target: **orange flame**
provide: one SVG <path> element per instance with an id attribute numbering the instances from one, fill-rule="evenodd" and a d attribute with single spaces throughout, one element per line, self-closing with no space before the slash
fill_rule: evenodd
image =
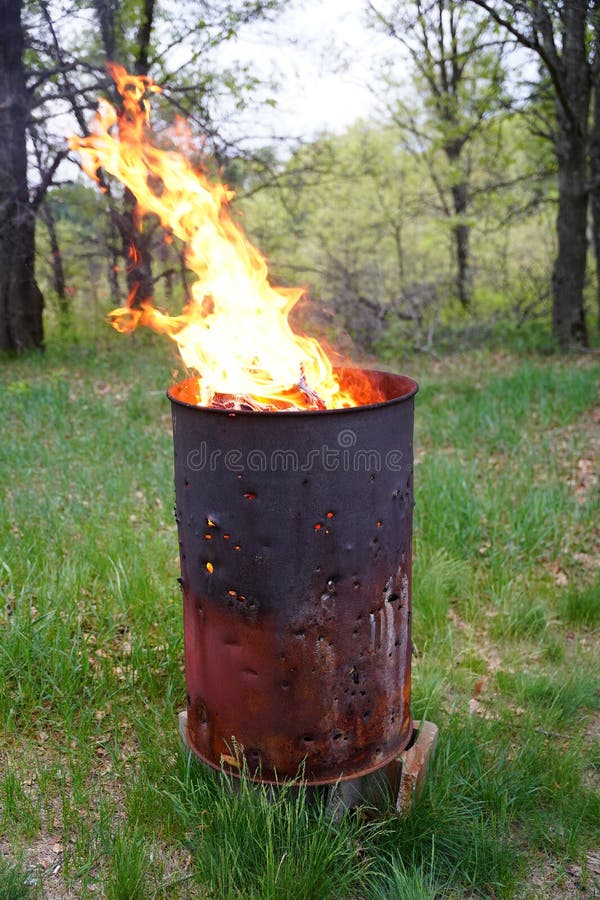
<path id="1" fill-rule="evenodd" d="M 249 397 L 259 406 L 270 408 L 343 407 L 357 405 L 351 395 L 342 391 L 327 355 L 317 340 L 296 334 L 289 325 L 288 315 L 303 293 L 303 289 L 271 286 L 265 259 L 228 215 L 227 206 L 234 194 L 223 184 L 210 182 L 204 174 L 193 169 L 188 159 L 178 151 L 160 149 L 149 140 L 149 104 L 145 94 L 161 90 L 149 77 L 131 75 L 122 67 L 113 63 L 108 67 L 124 103 L 120 113 L 108 101 L 101 98 L 89 137 L 71 136 L 69 146 L 80 153 L 84 171 L 97 181 L 100 167 L 125 184 L 137 198 L 139 214 L 156 213 L 163 227 L 185 243 L 186 263 L 198 278 L 191 288 L 191 300 L 177 317 L 163 313 L 146 300 L 134 307 L 135 290 L 126 307 L 113 310 L 109 315 L 113 327 L 120 332 L 129 332 L 142 324 L 171 337 L 177 343 L 185 365 L 199 375 L 195 403 L 208 406 L 220 396 Z"/>

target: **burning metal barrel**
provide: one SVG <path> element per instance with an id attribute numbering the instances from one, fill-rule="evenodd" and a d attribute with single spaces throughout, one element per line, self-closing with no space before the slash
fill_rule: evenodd
<path id="1" fill-rule="evenodd" d="M 183 591 L 188 744 L 209 765 L 238 771 L 243 758 L 255 780 L 270 781 L 302 775 L 312 785 L 359 777 L 383 766 L 401 752 L 412 736 L 410 703 L 411 623 L 411 545 L 413 498 L 413 409 L 417 383 L 405 376 L 366 371 L 358 373 L 378 402 L 342 409 L 279 412 L 233 411 L 197 406 L 190 379 L 169 390 L 173 416 L 176 503 Z M 337 369 L 342 389 L 356 380 L 357 370 Z"/>
<path id="2" fill-rule="evenodd" d="M 109 314 L 114 328 L 126 333 L 143 324 L 175 340 L 186 368 L 197 375 L 172 387 L 176 500 L 184 601 L 185 660 L 188 701 L 186 735 L 189 746 L 211 766 L 227 765 L 236 772 L 244 759 L 253 778 L 268 781 L 302 775 L 313 785 L 368 775 L 399 755 L 414 735 L 410 716 L 412 460 L 413 398 L 418 386 L 408 377 L 333 367 L 324 347 L 314 338 L 296 333 L 288 318 L 304 289 L 271 284 L 266 261 L 227 212 L 231 191 L 199 170 L 177 149 L 150 140 L 148 96 L 161 90 L 150 78 L 109 65 L 121 99 L 118 109 L 103 100 L 86 137 L 71 136 L 70 147 L 79 151 L 84 170 L 98 181 L 100 168 L 119 179 L 139 200 L 138 215 L 155 214 L 169 235 L 185 245 L 185 265 L 196 276 L 182 311 L 172 316 L 132 289 L 126 304 Z"/>

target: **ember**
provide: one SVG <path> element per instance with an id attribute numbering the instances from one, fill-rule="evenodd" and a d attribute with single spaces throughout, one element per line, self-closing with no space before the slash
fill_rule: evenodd
<path id="1" fill-rule="evenodd" d="M 296 334 L 289 325 L 289 314 L 303 293 L 303 289 L 271 286 L 265 258 L 252 246 L 226 210 L 234 193 L 221 183 L 211 183 L 203 172 L 194 170 L 188 159 L 176 149 L 163 150 L 150 140 L 148 93 L 161 91 L 148 77 L 128 74 L 120 65 L 108 66 L 122 98 L 122 109 L 118 112 L 107 100 L 100 100 L 90 137 L 71 136 L 70 147 L 81 154 L 83 169 L 97 181 L 100 167 L 119 179 L 137 197 L 139 214 L 154 213 L 166 230 L 168 241 L 174 236 L 185 243 L 186 263 L 198 278 L 191 288 L 191 299 L 179 316 L 162 312 L 146 299 L 138 303 L 133 290 L 125 307 L 113 310 L 109 317 L 115 330 L 128 333 L 143 324 L 174 339 L 185 364 L 196 376 L 196 404 L 230 410 L 262 411 L 293 409 L 336 409 L 377 401 L 372 395 L 341 390 L 326 351 L 316 339 Z"/>
<path id="2" fill-rule="evenodd" d="M 260 403 L 250 395 L 225 395 L 215 392 L 210 403 L 211 408 L 234 411 L 247 411 L 264 412 L 289 409 L 300 409 L 304 407 L 308 409 L 327 409 L 326 405 L 316 392 L 310 388 L 306 380 L 303 367 L 302 366 L 300 377 L 296 385 L 288 392 L 289 398 L 283 396 L 275 403 Z"/>

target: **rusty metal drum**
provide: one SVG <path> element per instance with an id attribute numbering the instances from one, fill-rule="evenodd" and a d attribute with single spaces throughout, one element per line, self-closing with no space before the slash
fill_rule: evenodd
<path id="1" fill-rule="evenodd" d="M 237 772 L 244 761 L 253 779 L 269 782 L 301 776 L 311 785 L 359 777 L 383 766 L 405 748 L 412 735 L 410 704 L 411 638 L 411 552 L 413 493 L 413 424 L 416 383 L 406 376 L 363 371 L 378 402 L 341 410 L 261 412 L 234 412 L 190 404 L 190 380 L 179 383 L 169 391 L 173 417 L 176 504 L 183 594 L 188 744 L 205 763 Z M 351 383 L 356 370 L 339 369 L 342 385 Z"/>

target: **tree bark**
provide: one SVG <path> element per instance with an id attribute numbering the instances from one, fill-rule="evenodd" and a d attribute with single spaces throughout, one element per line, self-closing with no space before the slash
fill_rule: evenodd
<path id="1" fill-rule="evenodd" d="M 137 200 L 130 190 L 126 189 L 124 195 L 122 213 L 113 212 L 113 217 L 116 223 L 122 242 L 122 254 L 126 262 L 126 280 L 128 292 L 129 305 L 135 308 L 140 306 L 143 301 L 152 299 L 153 292 L 152 253 L 151 249 L 153 229 L 149 228 L 147 222 L 145 231 L 137 211 Z"/>
<path id="2" fill-rule="evenodd" d="M 56 294 L 61 328 L 65 328 L 70 324 L 71 312 L 71 306 L 66 289 L 66 283 L 63 263 L 54 215 L 50 203 L 43 203 L 40 211 L 48 232 L 52 261 L 53 286 Z"/>
<path id="3" fill-rule="evenodd" d="M 562 17 L 563 37 L 562 76 L 568 106 L 558 98 L 556 104 L 557 129 L 556 142 L 556 153 L 558 165 L 558 205 L 557 224 L 558 252 L 552 275 L 553 332 L 562 350 L 588 346 L 588 337 L 585 317 L 584 290 L 587 256 L 587 222 L 589 195 L 588 172 L 589 110 L 590 106 L 591 82 L 587 50 L 588 4 L 585 0 L 573 0 L 566 5 Z"/>
<path id="4" fill-rule="evenodd" d="M 595 6 L 595 16 L 593 21 L 594 35 L 594 44 L 593 71 L 594 75 L 593 88 L 593 110 L 590 141 L 590 173 L 592 187 L 590 193 L 590 202 L 592 221 L 592 240 L 596 269 L 596 291 L 598 326 L 600 331 L 600 1 Z"/>
<path id="5" fill-rule="evenodd" d="M 469 205 L 468 194 L 468 187 L 466 183 L 461 183 L 452 187 L 454 214 L 457 220 L 452 229 L 455 249 L 456 269 L 456 288 L 458 298 L 463 308 L 469 309 L 471 304 L 473 284 L 470 251 L 470 227 L 464 220 Z"/>
<path id="6" fill-rule="evenodd" d="M 23 56 L 24 50 L 24 32 L 21 16 L 22 0 L 0 0 L 0 350 L 13 351 L 43 347 L 43 298 L 35 279 L 35 215 L 29 199 L 27 179 L 27 159 L 26 132 L 28 116 L 28 97 Z"/>
<path id="7" fill-rule="evenodd" d="M 557 222 L 558 252 L 552 274 L 553 331 L 562 350 L 588 345 L 588 340 L 583 301 L 587 252 L 587 221 L 588 193 L 585 144 L 573 136 L 560 122 L 556 148 L 557 152 L 559 189 Z"/>
<path id="8" fill-rule="evenodd" d="M 125 189 L 122 211 L 113 210 L 112 217 L 120 236 L 123 256 L 125 263 L 128 294 L 128 304 L 133 307 L 139 307 L 143 302 L 152 298 L 153 292 L 152 253 L 152 228 L 144 228 L 137 210 L 137 200 L 129 189 Z M 139 13 L 139 17 L 133 63 L 133 70 L 136 75 L 146 75 L 148 71 L 150 49 L 155 13 L 155 0 L 143 0 Z M 115 59 L 121 42 L 121 34 L 117 32 L 119 3 L 112 3 L 108 0 L 94 0 L 94 7 L 100 27 L 103 45 L 107 61 L 124 61 Z"/>
<path id="9" fill-rule="evenodd" d="M 592 220 L 592 239 L 594 255 L 596 267 L 596 296 L 597 306 L 598 328 L 600 331 L 600 186 L 593 188 L 590 197 Z M 590 161 L 591 167 L 590 171 L 593 184 L 600 183 L 600 146 L 590 149 Z M 598 135 L 597 142 L 600 145 L 600 123 L 597 129 Z"/>
<path id="10" fill-rule="evenodd" d="M 108 219 L 108 231 L 106 240 L 107 254 L 107 273 L 110 290 L 111 299 L 114 306 L 118 307 L 122 305 L 122 293 L 120 284 L 119 273 L 121 269 L 120 260 L 121 258 L 119 245 L 119 231 L 114 218 L 112 200 L 110 200 L 111 213 Z"/>
<path id="11" fill-rule="evenodd" d="M 129 249 L 127 272 L 127 282 L 132 306 L 141 305 L 144 301 L 152 299 L 154 288 L 152 268 L 152 229 L 148 228 L 144 229 L 137 208 L 137 200 L 127 188 L 124 197 L 124 218 L 132 233 L 122 232 L 124 243 L 124 256 Z M 148 75 L 150 43 L 154 21 L 155 0 L 143 0 L 138 30 L 134 69 L 137 75 Z"/>

